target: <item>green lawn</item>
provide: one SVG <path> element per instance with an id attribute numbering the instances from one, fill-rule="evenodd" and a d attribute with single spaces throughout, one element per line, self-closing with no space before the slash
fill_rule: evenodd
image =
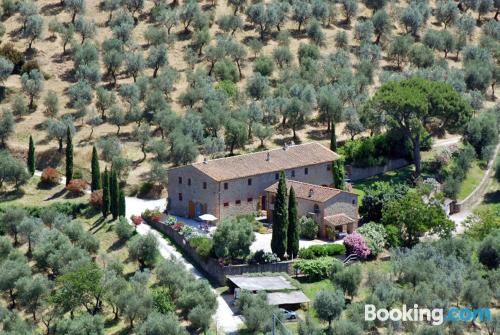
<path id="1" fill-rule="evenodd" d="M 57 185 L 50 188 L 39 187 L 40 177 L 34 176 L 24 185 L 19 188 L 19 190 L 9 189 L 0 191 L 0 206 L 10 205 L 8 206 L 40 206 L 49 205 L 56 202 L 78 202 L 87 201 L 89 195 L 85 195 L 80 197 L 69 197 L 64 185 Z"/>
<path id="2" fill-rule="evenodd" d="M 472 166 L 467 173 L 466 178 L 462 184 L 458 195 L 458 199 L 461 200 L 465 199 L 479 184 L 485 172 L 485 171 L 480 168 L 476 161 Z"/>
<path id="3" fill-rule="evenodd" d="M 408 181 L 414 171 L 414 165 L 410 165 L 399 169 L 386 172 L 386 173 L 359 180 L 352 183 L 353 188 L 353 192 L 359 195 L 359 200 L 361 201 L 367 189 L 376 182 L 383 181 L 397 183 L 402 183 Z"/>

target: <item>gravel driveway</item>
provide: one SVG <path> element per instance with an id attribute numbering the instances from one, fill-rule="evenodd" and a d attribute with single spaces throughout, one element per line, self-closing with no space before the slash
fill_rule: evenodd
<path id="1" fill-rule="evenodd" d="M 244 324 L 240 316 L 235 315 L 226 301 L 217 293 L 217 297 L 218 307 L 216 313 L 213 317 L 218 329 L 222 329 L 225 334 L 238 334 L 238 330 Z M 173 256 L 182 262 L 188 270 L 192 272 L 196 278 L 205 278 L 202 274 L 198 272 L 194 266 L 190 263 L 166 240 L 162 237 L 160 233 L 153 229 L 148 224 L 142 224 L 137 228 L 137 232 L 142 235 L 146 235 L 150 232 L 157 238 L 159 251 L 162 257 L 167 259 Z M 126 197 L 126 214 L 128 219 L 132 215 L 140 215 L 144 210 L 158 208 L 162 211 L 165 207 L 165 199 L 155 200 L 145 200 L 132 197 Z"/>

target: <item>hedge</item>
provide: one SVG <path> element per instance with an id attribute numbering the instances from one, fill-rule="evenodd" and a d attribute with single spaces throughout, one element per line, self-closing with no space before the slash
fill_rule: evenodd
<path id="1" fill-rule="evenodd" d="M 328 257 L 324 257 L 311 260 L 299 260 L 294 263 L 293 267 L 297 270 L 302 274 L 306 276 L 312 281 L 316 281 L 328 278 L 330 274 L 332 266 L 332 259 Z"/>
<path id="2" fill-rule="evenodd" d="M 299 258 L 306 259 L 313 259 L 317 258 L 322 257 L 332 256 L 345 254 L 346 252 L 345 246 L 342 244 L 325 244 L 323 245 L 313 245 L 307 248 L 303 248 L 299 250 Z"/>
<path id="3" fill-rule="evenodd" d="M 70 202 L 59 202 L 44 206 L 18 206 L 21 208 L 25 209 L 29 216 L 40 217 L 42 211 L 46 211 L 52 209 L 59 213 L 74 217 L 74 218 L 82 213 L 82 211 L 88 207 L 88 204 L 84 203 Z M 5 207 L 0 207 L 0 213 L 3 213 L 5 211 Z"/>

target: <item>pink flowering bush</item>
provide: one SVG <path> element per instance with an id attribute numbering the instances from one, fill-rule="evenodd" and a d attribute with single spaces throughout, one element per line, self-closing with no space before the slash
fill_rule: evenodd
<path id="1" fill-rule="evenodd" d="M 344 238 L 344 244 L 347 251 L 347 255 L 354 253 L 359 257 L 365 259 L 370 255 L 370 250 L 367 245 L 363 236 L 355 232 L 348 235 Z"/>

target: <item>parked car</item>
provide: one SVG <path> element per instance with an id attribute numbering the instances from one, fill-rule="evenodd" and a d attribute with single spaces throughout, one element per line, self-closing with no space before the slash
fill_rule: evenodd
<path id="1" fill-rule="evenodd" d="M 282 308 L 280 308 L 280 312 L 281 312 L 285 319 L 286 320 L 293 320 L 297 319 L 297 316 L 295 312 L 294 311 L 290 311 Z"/>
<path id="2" fill-rule="evenodd" d="M 341 232 L 340 232 L 336 234 L 337 236 L 335 237 L 339 240 L 340 240 L 344 239 L 347 235 L 347 233 Z"/>

